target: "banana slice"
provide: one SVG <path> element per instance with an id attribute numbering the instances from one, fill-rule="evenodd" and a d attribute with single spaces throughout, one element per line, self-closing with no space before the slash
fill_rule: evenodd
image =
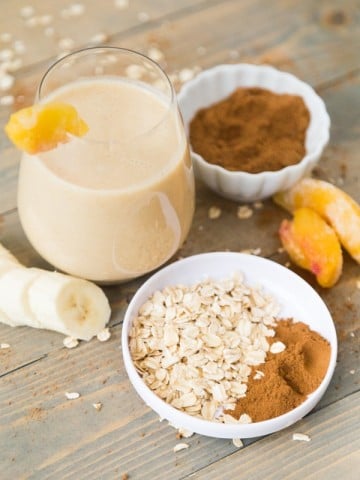
<path id="1" fill-rule="evenodd" d="M 0 277 L 7 272 L 16 268 L 20 268 L 21 266 L 16 257 L 11 254 L 7 249 L 0 244 Z M 13 326 L 15 325 L 8 316 L 2 309 L 0 304 L 0 322 Z M 0 303 L 1 305 L 1 298 Z"/>
<path id="2" fill-rule="evenodd" d="M 28 291 L 30 286 L 36 278 L 42 275 L 42 270 L 33 268 L 24 268 L 19 265 L 19 268 L 13 268 L 0 276 L 0 310 L 5 318 L 2 318 L 3 323 L 13 326 L 27 325 L 38 328 L 41 327 L 33 315 L 29 307 L 28 296 Z"/>
<path id="3" fill-rule="evenodd" d="M 0 322 L 13 326 L 27 325 L 32 327 L 54 330 L 79 339 L 89 340 L 104 328 L 110 317 L 111 310 L 107 298 L 101 289 L 91 282 L 55 272 L 51 272 L 40 269 L 23 267 L 11 253 L 0 244 Z"/>
<path id="4" fill-rule="evenodd" d="M 0 277 L 7 272 L 13 269 L 20 268 L 22 267 L 18 262 L 16 263 L 9 259 L 4 257 L 4 258 L 0 256 Z"/>
<path id="5" fill-rule="evenodd" d="M 4 263 L 12 263 L 16 265 L 18 267 L 22 265 L 18 262 L 18 261 L 15 256 L 14 256 L 4 247 L 0 244 L 0 269 L 3 262 Z"/>
<path id="6" fill-rule="evenodd" d="M 29 306 L 33 316 L 42 328 L 54 330 L 78 339 L 89 340 L 104 328 L 110 317 L 111 310 L 107 298 L 101 289 L 94 284 L 85 280 L 72 277 L 55 272 L 42 271 L 41 275 L 37 277 L 28 290 L 28 298 Z"/>

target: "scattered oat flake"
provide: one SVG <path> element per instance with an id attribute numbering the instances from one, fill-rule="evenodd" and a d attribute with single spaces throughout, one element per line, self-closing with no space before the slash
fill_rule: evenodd
<path id="1" fill-rule="evenodd" d="M 97 335 L 97 339 L 102 342 L 104 342 L 110 339 L 111 335 L 109 328 L 103 328 Z"/>
<path id="2" fill-rule="evenodd" d="M 25 20 L 25 25 L 30 28 L 36 27 L 36 26 L 40 25 L 40 17 L 36 16 L 33 16 L 26 19 Z"/>
<path id="3" fill-rule="evenodd" d="M 108 39 L 109 38 L 108 35 L 103 32 L 100 32 L 94 35 L 90 38 L 90 42 L 96 44 L 100 44 L 106 42 Z"/>
<path id="4" fill-rule="evenodd" d="M 14 51 L 10 49 L 6 48 L 8 49 L 4 49 L 0 50 L 0 60 L 1 62 L 5 62 L 12 59 L 14 56 Z"/>
<path id="5" fill-rule="evenodd" d="M 270 347 L 270 352 L 274 354 L 280 353 L 286 349 L 286 345 L 282 342 L 280 341 L 276 341 L 278 342 L 274 342 Z"/>
<path id="6" fill-rule="evenodd" d="M 15 79 L 14 78 L 12 75 L 5 73 L 0 73 L 0 90 L 5 91 L 10 90 L 14 84 Z"/>
<path id="7" fill-rule="evenodd" d="M 0 349 L 6 349 L 10 348 L 10 345 L 7 343 L 1 343 L 0 345 Z"/>
<path id="8" fill-rule="evenodd" d="M 189 438 L 194 435 L 194 432 L 191 431 L 187 429 L 183 428 L 179 428 L 178 431 L 180 437 L 185 438 Z"/>
<path id="9" fill-rule="evenodd" d="M 208 218 L 212 220 L 220 217 L 222 212 L 220 208 L 216 206 L 213 206 L 209 208 L 208 213 Z"/>
<path id="10" fill-rule="evenodd" d="M 243 443 L 241 439 L 239 438 L 234 438 L 232 439 L 232 443 L 233 443 L 235 447 L 240 448 L 244 447 L 243 446 Z"/>
<path id="11" fill-rule="evenodd" d="M 255 209 L 260 209 L 264 207 L 262 206 L 264 206 L 262 201 L 255 201 L 253 204 L 253 205 Z"/>
<path id="12" fill-rule="evenodd" d="M 132 64 L 126 67 L 126 73 L 129 78 L 134 79 L 139 79 L 144 75 L 145 71 L 144 67 L 143 67 L 140 65 Z"/>
<path id="13" fill-rule="evenodd" d="M 164 59 L 164 55 L 162 51 L 155 47 L 151 47 L 148 51 L 147 54 L 153 61 L 158 62 Z"/>
<path id="14" fill-rule="evenodd" d="M 291 266 L 291 262 L 285 262 L 284 266 L 287 268 L 290 268 Z"/>
<path id="15" fill-rule="evenodd" d="M 20 10 L 20 16 L 24 18 L 28 18 L 34 15 L 35 12 L 34 7 L 33 7 L 29 5 L 25 5 L 27 6 L 23 6 Z"/>
<path id="16" fill-rule="evenodd" d="M 70 15 L 71 16 L 81 16 L 85 11 L 85 5 L 84 5 L 80 3 L 73 3 L 75 4 L 71 4 L 68 8 L 68 12 Z"/>
<path id="17" fill-rule="evenodd" d="M 232 59 L 237 59 L 239 56 L 239 52 L 236 50 L 230 50 L 229 53 L 229 57 Z"/>
<path id="18" fill-rule="evenodd" d="M 194 77 L 194 71 L 191 69 L 187 68 L 180 70 L 178 77 L 180 82 L 183 83 L 184 83 L 190 80 Z"/>
<path id="19" fill-rule="evenodd" d="M 128 7 L 129 5 L 129 0 L 114 0 L 114 6 L 119 9 L 124 9 Z"/>
<path id="20" fill-rule="evenodd" d="M 48 26 L 53 20 L 53 16 L 50 14 L 45 14 L 41 16 L 40 16 L 38 20 L 38 24 L 42 26 Z"/>
<path id="21" fill-rule="evenodd" d="M 23 41 L 19 40 L 17 40 L 13 42 L 13 48 L 16 53 L 21 55 L 22 54 L 26 52 L 26 47 Z"/>
<path id="22" fill-rule="evenodd" d="M 8 72 L 13 72 L 18 70 L 18 69 L 22 67 L 23 63 L 22 59 L 20 58 L 16 58 L 12 60 L 5 63 L 7 64 L 3 65 L 7 71 Z"/>
<path id="23" fill-rule="evenodd" d="M 103 405 L 101 404 L 103 403 L 99 402 L 97 403 L 93 403 L 92 406 L 93 406 L 95 410 L 99 411 L 101 410 Z"/>
<path id="24" fill-rule="evenodd" d="M 258 248 L 253 248 L 243 249 L 239 252 L 253 255 L 260 255 L 262 250 L 261 249 L 259 246 Z"/>
<path id="25" fill-rule="evenodd" d="M 237 217 L 240 219 L 246 219 L 250 218 L 253 214 L 253 210 L 249 207 L 246 205 L 241 205 L 243 206 L 239 206 L 237 210 Z"/>
<path id="26" fill-rule="evenodd" d="M 351 337 L 355 337 L 355 333 L 354 332 L 350 332 L 350 335 Z"/>
<path id="27" fill-rule="evenodd" d="M 63 339 L 63 344 L 66 348 L 71 349 L 76 347 L 79 343 L 78 339 L 68 336 Z"/>
<path id="28" fill-rule="evenodd" d="M 46 27 L 48 28 L 44 29 L 44 35 L 48 37 L 52 37 L 54 34 L 55 33 L 55 29 L 52 27 Z"/>
<path id="29" fill-rule="evenodd" d="M 176 452 L 189 448 L 189 444 L 183 443 L 178 443 L 178 445 L 177 443 L 173 449 L 174 452 Z"/>
<path id="30" fill-rule="evenodd" d="M 0 97 L 0 105 L 3 106 L 9 106 L 13 105 L 13 104 L 15 100 L 13 95 L 5 95 L 7 96 Z"/>
<path id="31" fill-rule="evenodd" d="M 149 18 L 149 14 L 147 12 L 141 11 L 143 12 L 139 12 L 137 17 L 140 22 L 144 22 L 148 21 L 150 17 Z"/>
<path id="32" fill-rule="evenodd" d="M 348 372 L 352 375 L 355 374 L 355 370 L 353 369 Z"/>
<path id="33" fill-rule="evenodd" d="M 75 3 L 73 4 L 72 4 L 68 7 L 61 10 L 60 14 L 62 18 L 66 19 L 72 17 L 78 17 L 84 14 L 85 10 L 85 5 L 79 3 Z"/>
<path id="34" fill-rule="evenodd" d="M 311 437 L 305 434 L 299 433 L 294 433 L 292 436 L 292 440 L 297 441 L 302 441 L 307 442 L 311 441 Z"/>
<path id="35" fill-rule="evenodd" d="M 78 392 L 65 392 L 65 395 L 68 400 L 72 400 L 77 399 L 81 396 L 80 395 Z"/>
<path id="36" fill-rule="evenodd" d="M 58 43 L 58 47 L 61 49 L 67 50 L 73 48 L 75 44 L 74 40 L 70 38 L 61 38 Z"/>
<path id="37" fill-rule="evenodd" d="M 207 50 L 206 47 L 202 46 L 198 46 L 196 50 L 198 55 L 201 55 L 199 56 L 206 54 Z"/>
<path id="38" fill-rule="evenodd" d="M 0 34 L 0 41 L 4 43 L 9 43 L 12 39 L 12 35 L 10 33 L 4 32 Z"/>

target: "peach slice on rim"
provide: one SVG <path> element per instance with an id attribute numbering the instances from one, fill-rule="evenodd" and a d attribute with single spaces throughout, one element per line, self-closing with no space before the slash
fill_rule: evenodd
<path id="1" fill-rule="evenodd" d="M 16 147 L 30 154 L 34 154 L 51 150 L 61 143 L 67 143 L 70 139 L 70 135 L 81 137 L 88 131 L 88 126 L 80 117 L 76 109 L 71 105 L 59 102 L 51 102 L 43 104 L 39 104 L 19 110 L 11 115 L 9 120 L 5 127 L 5 132 Z"/>

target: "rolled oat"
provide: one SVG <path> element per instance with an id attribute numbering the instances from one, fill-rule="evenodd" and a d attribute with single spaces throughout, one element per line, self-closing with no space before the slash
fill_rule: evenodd
<path id="1" fill-rule="evenodd" d="M 260 289 L 244 285 L 241 275 L 220 281 L 207 280 L 191 286 L 178 285 L 156 292 L 142 305 L 130 329 L 129 342 L 130 351 L 136 368 L 146 384 L 161 398 L 173 406 L 190 414 L 210 420 L 226 422 L 226 418 L 223 413 L 224 408 L 231 411 L 239 397 L 246 396 L 247 380 L 251 372 L 251 366 L 263 363 L 270 347 L 266 337 L 274 336 L 275 317 L 280 309 L 275 300 Z M 250 417 L 241 415 L 239 423 L 251 423 Z"/>

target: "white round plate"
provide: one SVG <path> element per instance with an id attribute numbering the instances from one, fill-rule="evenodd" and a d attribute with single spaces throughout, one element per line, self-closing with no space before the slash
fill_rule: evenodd
<path id="1" fill-rule="evenodd" d="M 166 419 L 177 428 L 183 428 L 203 435 L 220 438 L 247 438 L 265 435 L 282 429 L 298 421 L 314 408 L 327 389 L 335 368 L 337 353 L 337 340 L 335 328 L 330 314 L 322 299 L 312 287 L 300 277 L 288 269 L 273 261 L 260 257 L 240 253 L 222 252 L 215 252 L 196 255 L 180 260 L 165 267 L 149 278 L 138 290 L 131 301 L 125 315 L 122 333 L 122 347 L 124 364 L 131 383 L 144 402 L 162 418 Z M 321 334 L 331 344 L 331 355 L 327 372 L 321 384 L 301 405 L 289 412 L 269 420 L 247 424 L 224 424 L 205 420 L 187 414 L 171 406 L 154 394 L 143 381 L 134 366 L 129 349 L 128 338 L 132 320 L 142 305 L 156 290 L 161 290 L 167 286 L 181 284 L 191 285 L 208 278 L 216 280 L 229 278 L 236 272 L 242 273 L 246 284 L 259 287 L 273 296 L 282 307 L 278 318 L 293 318 L 306 324 L 313 330 Z"/>

